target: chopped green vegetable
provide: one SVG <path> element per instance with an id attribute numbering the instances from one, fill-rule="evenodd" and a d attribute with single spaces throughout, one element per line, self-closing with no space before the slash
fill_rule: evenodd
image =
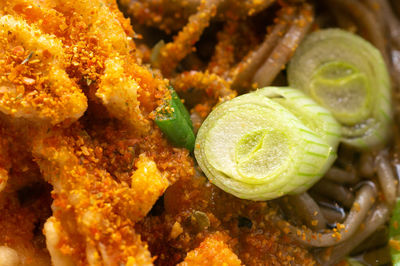
<path id="1" fill-rule="evenodd" d="M 390 221 L 390 225 L 389 234 L 390 238 L 389 242 L 390 246 L 390 251 L 393 265 L 398 266 L 400 266 L 400 198 L 398 198 Z"/>
<path id="2" fill-rule="evenodd" d="M 352 146 L 363 149 L 383 144 L 387 138 L 392 117 L 391 110 L 391 88 L 389 76 L 383 59 L 379 51 L 369 43 L 360 37 L 348 32 L 338 29 L 327 29 L 310 34 L 297 50 L 289 65 L 288 72 L 289 86 L 302 90 L 320 104 L 331 111 L 333 115 L 342 126 L 341 132 L 343 137 L 342 141 Z"/>
<path id="3" fill-rule="evenodd" d="M 211 182 L 225 191 L 243 199 L 264 200 L 276 198 L 286 194 L 300 193 L 306 190 L 320 178 L 331 165 L 336 157 L 336 149 L 339 139 L 339 133 L 340 127 L 330 113 L 301 92 L 290 88 L 267 87 L 252 93 L 245 94 L 218 106 L 214 109 L 203 123 L 198 133 L 195 148 L 195 156 L 199 165 Z"/>
<path id="4" fill-rule="evenodd" d="M 180 147 L 184 147 L 191 151 L 194 149 L 195 138 L 193 130 L 193 126 L 191 121 L 190 116 L 187 110 L 172 87 L 170 87 L 171 98 L 167 99 L 163 105 L 157 110 L 156 115 L 155 122 L 162 131 L 173 144 Z"/>

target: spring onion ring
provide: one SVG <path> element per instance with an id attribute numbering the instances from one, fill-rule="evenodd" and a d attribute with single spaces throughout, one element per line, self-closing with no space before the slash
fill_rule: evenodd
<path id="1" fill-rule="evenodd" d="M 328 111 L 321 107 L 300 91 L 288 88 L 266 87 L 255 92 L 242 95 L 224 103 L 216 107 L 205 120 L 198 133 L 195 148 L 195 156 L 199 165 L 210 181 L 225 191 L 243 199 L 258 200 L 268 200 L 284 195 L 304 192 L 326 172 L 336 157 L 336 149 L 339 139 L 339 132 L 340 128 Z M 326 132 L 333 132 L 332 136 L 327 136 Z"/>
<path id="2" fill-rule="evenodd" d="M 317 102 L 329 110 L 342 126 L 342 142 L 361 149 L 382 145 L 387 138 L 392 117 L 391 106 L 391 88 L 389 76 L 382 56 L 378 50 L 365 40 L 351 33 L 338 29 L 327 29 L 310 34 L 297 50 L 288 67 L 288 78 L 290 86 L 300 89 L 310 96 Z"/>

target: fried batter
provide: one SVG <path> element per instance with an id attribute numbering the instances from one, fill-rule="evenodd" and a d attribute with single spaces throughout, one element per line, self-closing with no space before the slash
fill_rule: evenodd
<path id="1" fill-rule="evenodd" d="M 134 34 L 128 22 L 118 10 L 115 1 L 98 0 L 62 1 L 55 0 L 47 1 L 22 0 L 2 2 L 1 7 L 1 22 L 5 24 L 1 29 L 4 70 L 0 111 L 14 118 L 20 117 L 30 119 L 34 126 L 34 140 L 25 147 L 32 150 L 43 176 L 53 187 L 53 216 L 49 218 L 44 228 L 53 264 L 80 265 L 113 265 L 123 263 L 127 265 L 151 265 L 153 260 L 146 246 L 134 229 L 135 222 L 143 218 L 169 185 L 180 179 L 193 174 L 192 162 L 185 150 L 172 148 L 152 121 L 152 111 L 169 95 L 168 82 L 156 73 L 141 65 L 141 59 L 132 38 Z M 82 116 L 90 100 L 89 116 L 83 120 L 97 121 L 96 125 L 89 124 L 87 132 L 79 123 L 72 123 Z M 2 158 L 7 156 L 7 145 L 15 139 L 2 142 Z M 10 167 L 7 160 L 2 160 L 1 168 L 6 170 Z M 16 134 L 25 137 L 23 125 Z M 117 157 L 129 158 L 118 163 L 114 163 Z M 9 95 L 13 96 L 12 101 L 6 101 Z M 8 178 L 4 173 L 1 180 Z"/>
<path id="2" fill-rule="evenodd" d="M 82 116 L 87 107 L 86 98 L 82 92 L 74 82 L 70 79 L 65 71 L 65 66 L 64 62 L 66 58 L 60 41 L 52 36 L 45 34 L 35 27 L 23 20 L 9 15 L 5 15 L 0 18 L 0 52 L 0 105 L 0 111 L 11 116 L 29 118 L 33 120 L 44 120 L 55 124 L 68 119 L 73 121 Z"/>
<path id="3" fill-rule="evenodd" d="M 217 188 L 206 180 L 201 174 L 197 173 L 195 177 L 180 180 L 168 188 L 161 203 L 165 210 L 160 214 L 149 215 L 135 225 L 137 230 L 148 244 L 152 254 L 157 255 L 156 265 L 175 265 L 191 254 L 189 258 L 195 260 L 194 254 L 203 241 L 212 236 L 216 231 L 226 236 L 222 240 L 229 245 L 231 252 L 224 253 L 228 259 L 228 253 L 234 253 L 230 258 L 233 262 L 238 259 L 245 265 L 290 265 L 294 263 L 300 263 L 304 265 L 315 265 L 315 261 L 307 251 L 299 246 L 289 237 L 280 231 L 274 220 L 279 216 L 273 204 L 241 200 Z M 209 256 L 212 251 L 199 256 Z M 220 242 L 217 246 L 222 247 Z"/>
<path id="4" fill-rule="evenodd" d="M 140 265 L 151 265 L 152 259 L 145 245 L 134 231 L 132 217 L 136 213 L 135 192 L 128 184 L 118 184 L 109 173 L 97 165 L 98 160 L 95 154 L 95 149 L 88 135 L 77 125 L 70 129 L 52 134 L 38 140 L 34 147 L 34 152 L 45 178 L 54 186 L 53 196 L 54 200 L 52 207 L 54 218 L 50 219 L 46 225 L 46 236 L 57 241 L 48 241 L 53 261 L 56 265 L 56 260 L 61 258 L 60 253 L 69 256 L 67 260 L 72 261 L 77 265 L 99 265 L 103 262 L 108 265 L 113 265 L 127 262 L 133 259 Z"/>
<path id="5" fill-rule="evenodd" d="M 185 154 L 178 149 L 170 149 L 167 143 L 157 134 L 136 141 L 129 130 L 117 130 L 112 123 L 105 130 L 92 132 L 93 138 L 77 124 L 70 128 L 64 130 L 54 131 L 43 137 L 38 137 L 34 147 L 34 154 L 45 178 L 54 186 L 53 197 L 53 216 L 46 224 L 45 231 L 53 261 L 59 259 L 72 262 L 78 265 L 97 265 L 102 262 L 111 264 L 126 263 L 133 260 L 140 265 L 152 264 L 152 258 L 146 247 L 134 229 L 134 223 L 144 217 L 169 184 L 185 175 L 190 174 L 191 165 L 189 160 L 179 168 L 173 158 L 187 160 Z M 121 157 L 120 163 L 114 164 L 116 155 Z M 117 137 L 117 141 L 108 139 L 110 136 Z M 165 159 L 169 159 L 167 164 L 162 163 Z M 135 143 L 140 143 L 139 147 L 135 148 Z M 174 175 L 174 168 L 179 171 Z"/>
<path id="6" fill-rule="evenodd" d="M 8 2 L 3 9 L 3 13 L 13 15 L 8 17 L 12 19 L 21 17 L 27 26 L 39 29 L 36 35 L 41 37 L 44 33 L 53 35 L 54 43 L 59 44 L 60 52 L 65 54 L 63 67 L 68 75 L 87 95 L 90 100 L 103 104 L 110 113 L 140 132 L 144 133 L 150 130 L 150 123 L 146 117 L 160 102 L 168 93 L 166 87 L 167 83 L 147 68 L 140 65 L 141 60 L 132 38 L 134 34 L 128 22 L 118 10 L 115 1 L 102 0 L 92 1 L 85 0 L 75 1 L 46 1 L 23 0 L 16 2 Z M 73 110 L 66 105 L 66 110 Z M 63 91 L 63 95 L 70 95 Z M 60 122 L 60 118 L 54 122 Z M 83 111 L 76 118 L 82 115 Z"/>
<path id="7" fill-rule="evenodd" d="M 224 265 L 239 266 L 243 264 L 241 262 L 225 242 L 230 238 L 220 233 L 215 234 L 206 238 L 200 245 L 199 247 L 189 252 L 187 256 L 183 262 L 177 265 L 182 266 L 209 265 L 215 266 Z"/>

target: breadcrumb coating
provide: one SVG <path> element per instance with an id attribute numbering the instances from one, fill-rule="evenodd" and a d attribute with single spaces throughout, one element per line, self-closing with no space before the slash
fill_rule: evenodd
<path id="1" fill-rule="evenodd" d="M 44 176 L 54 187 L 53 196 L 54 200 L 52 205 L 53 215 L 60 226 L 53 226 L 59 239 L 57 246 L 63 255 L 68 255 L 76 265 L 97 265 L 104 261 L 109 261 L 114 264 L 126 263 L 129 257 L 136 258 L 139 264 L 150 265 L 152 261 L 151 256 L 143 242 L 133 229 L 135 215 L 138 207 L 135 203 L 135 190 L 126 184 L 116 182 L 109 173 L 97 165 L 98 160 L 95 154 L 95 149 L 88 135 L 77 126 L 62 132 L 54 132 L 49 136 L 40 138 L 34 146 L 34 154 Z"/>
<path id="2" fill-rule="evenodd" d="M 58 249 L 49 247 L 52 257 L 66 257 L 78 265 L 95 264 L 105 260 L 114 263 L 126 263 L 134 258 L 139 265 L 151 264 L 153 260 L 145 244 L 134 230 L 135 222 L 142 219 L 169 185 L 177 180 L 187 178 L 192 174 L 192 163 L 188 158 L 187 151 L 170 147 L 167 141 L 163 139 L 158 131 L 151 135 L 140 138 L 116 121 L 107 125 L 100 122 L 86 132 L 78 123 L 67 129 L 54 130 L 45 135 L 37 137 L 33 147 L 34 155 L 46 180 L 54 186 L 53 197 L 53 217 L 48 223 L 49 232 L 56 232 L 57 236 L 53 234 L 45 237 L 59 240 Z"/>
<path id="3" fill-rule="evenodd" d="M 224 240 L 235 255 L 244 265 L 290 265 L 298 263 L 304 265 L 315 265 L 316 263 L 309 252 L 300 246 L 291 238 L 280 230 L 275 221 L 277 215 L 275 206 L 266 202 L 257 202 L 241 200 L 217 188 L 207 181 L 198 171 L 194 177 L 180 180 L 168 188 L 164 195 L 163 201 L 164 212 L 147 216 L 136 224 L 136 228 L 143 238 L 149 245 L 149 250 L 158 257 L 154 265 L 175 265 L 185 260 L 192 250 L 196 250 L 205 239 L 218 232 L 229 236 L 228 240 Z"/>
<path id="4" fill-rule="evenodd" d="M 221 233 L 217 233 L 208 237 L 195 249 L 189 252 L 186 257 L 184 261 L 178 264 L 180 266 L 189 266 L 202 265 L 219 266 L 221 265 L 226 266 L 238 266 L 242 265 L 242 264 L 238 257 L 232 251 L 226 243 L 229 237 Z"/>
<path id="5" fill-rule="evenodd" d="M 55 124 L 68 119 L 71 121 L 77 120 L 83 114 L 87 107 L 86 97 L 75 83 L 70 79 L 65 71 L 65 67 L 64 62 L 66 58 L 60 41 L 52 36 L 45 34 L 35 27 L 27 23 L 24 20 L 8 15 L 0 17 L 0 50 L 5 52 L 0 53 L 0 111 L 11 116 L 29 118 L 33 120 L 44 120 Z"/>
<path id="6" fill-rule="evenodd" d="M 0 162 L 2 183 L 6 185 L 6 171 L 12 166 L 19 166 L 2 158 L 7 156 L 7 145 L 15 142 L 24 143 L 28 153 L 32 152 L 43 176 L 53 187 L 53 214 L 43 227 L 53 264 L 78 265 L 151 265 L 154 260 L 134 228 L 135 222 L 143 218 L 169 185 L 193 174 L 193 163 L 187 150 L 172 148 L 152 121 L 153 111 L 166 97 L 170 97 L 167 80 L 141 63 L 141 55 L 136 49 L 130 24 L 119 11 L 115 1 L 101 0 L 94 1 L 84 0 L 75 1 L 47 0 L 17 0 L 0 2 L 1 26 L 0 49 L 5 52 L 1 61 L 3 75 L 0 92 L 0 111 L 8 116 L 10 123 L 21 121 L 13 136 L 0 143 L 1 153 Z M 32 137 L 24 132 L 32 125 Z M 9 180 L 6 188 L 16 180 Z M 16 136 L 28 140 L 22 142 Z M 75 121 L 81 119 L 82 123 Z"/>

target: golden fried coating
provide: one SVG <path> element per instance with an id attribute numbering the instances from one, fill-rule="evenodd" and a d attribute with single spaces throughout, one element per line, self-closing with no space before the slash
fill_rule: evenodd
<path id="1" fill-rule="evenodd" d="M 146 117 L 158 104 L 157 100 L 165 96 L 168 92 L 165 81 L 160 78 L 156 78 L 150 70 L 140 65 L 140 61 L 132 37 L 133 33 L 128 21 L 123 18 L 116 5 L 115 1 L 101 0 L 95 1 L 81 0 L 79 1 L 58 1 L 60 10 L 72 24 L 79 28 L 79 33 L 72 32 L 64 37 L 66 43 L 71 43 L 71 47 L 67 53 L 71 54 L 72 61 L 70 68 L 71 75 L 76 75 L 75 79 L 84 80 L 89 90 L 88 95 L 95 101 L 99 101 L 104 105 L 111 115 L 126 123 L 139 132 L 145 133 L 150 130 L 150 122 Z M 71 14 L 71 10 L 80 11 Z M 90 63 L 95 60 L 95 64 Z"/>
<path id="2" fill-rule="evenodd" d="M 188 253 L 187 256 L 183 262 L 178 264 L 180 266 L 188 266 L 203 265 L 218 266 L 223 265 L 238 266 L 242 265 L 241 261 L 238 258 L 232 251 L 226 243 L 229 239 L 229 237 L 221 233 L 217 233 L 206 238 L 200 245 L 200 246 L 193 250 Z"/>
<path id="3" fill-rule="evenodd" d="M 140 237 L 134 231 L 132 217 L 136 209 L 134 190 L 130 188 L 128 184 L 118 184 L 109 173 L 97 165 L 98 160 L 95 155 L 96 147 L 92 146 L 89 136 L 77 125 L 73 128 L 59 132 L 55 132 L 49 136 L 39 139 L 34 148 L 34 152 L 44 176 L 54 187 L 53 217 L 46 226 L 46 233 L 49 238 L 51 255 L 54 263 L 60 258 L 60 252 L 65 255 L 77 265 L 99 265 L 103 262 L 108 262 L 115 266 L 133 259 L 140 265 L 150 265 L 152 260 L 145 244 L 141 242 Z M 60 241 L 52 247 L 55 238 Z"/>
<path id="4" fill-rule="evenodd" d="M 37 164 L 34 162 L 29 149 L 30 146 L 29 141 L 34 133 L 33 127 L 27 125 L 26 120 L 21 120 L 13 118 L 7 120 L 7 116 L 0 114 L 0 141 L 1 145 L 0 156 L 0 162 L 3 168 L 7 170 L 7 182 L 2 182 L 3 189 L 0 193 L 0 265 L 50 265 L 50 257 L 46 249 L 45 244 L 44 237 L 41 232 L 44 221 L 50 216 L 50 186 L 43 181 Z"/>
<path id="5" fill-rule="evenodd" d="M 137 216 L 143 218 L 149 212 L 158 198 L 163 194 L 169 183 L 166 177 L 162 175 L 160 171 L 159 171 L 155 162 L 144 155 L 146 154 L 141 154 L 136 164 L 137 169 L 131 177 L 132 181 L 131 186 L 136 193 L 135 198 L 135 204 L 139 207 Z"/>
<path id="6" fill-rule="evenodd" d="M 51 36 L 58 45 L 61 53 L 65 54 L 63 67 L 70 79 L 74 81 L 86 94 L 90 100 L 104 105 L 111 115 L 119 119 L 141 133 L 147 133 L 151 128 L 151 122 L 145 117 L 168 95 L 167 82 L 147 68 L 140 65 L 141 60 L 132 38 L 134 34 L 128 22 L 118 10 L 115 1 L 107 0 L 88 1 L 90 0 L 69 1 L 47 0 L 49 1 L 20 0 L 15 2 L 10 1 L 3 5 L 3 13 L 9 18 L 22 20 L 27 26 L 38 29 L 37 36 Z M 73 97 L 64 91 L 62 95 L 71 97 Z M 66 110 L 72 110 L 66 106 Z M 54 122 L 60 122 L 60 118 Z"/>
<path id="7" fill-rule="evenodd" d="M 129 124 L 137 128 L 141 128 L 144 132 L 149 132 L 149 121 L 145 120 L 139 108 L 139 104 L 137 92 L 140 90 L 140 86 L 132 76 L 125 75 L 124 70 L 124 63 L 117 59 L 108 59 L 105 63 L 105 69 L 104 74 L 101 79 L 99 88 L 96 93 L 96 96 L 99 97 L 112 115 L 122 120 L 126 119 Z"/>
<path id="8" fill-rule="evenodd" d="M 30 151 L 30 141 L 35 133 L 34 126 L 30 125 L 25 119 L 18 119 L 10 118 L 0 113 L 0 191 L 10 192 L 14 192 L 28 184 L 40 181 L 41 177 L 37 166 L 33 161 Z"/>
<path id="9" fill-rule="evenodd" d="M 66 58 L 60 41 L 52 36 L 45 34 L 34 26 L 30 25 L 24 20 L 9 15 L 0 16 L 0 29 L 0 60 L 0 111 L 11 116 L 28 118 L 34 120 L 41 120 L 48 121 L 54 124 L 58 123 L 67 119 L 73 121 L 82 116 L 87 107 L 86 97 L 75 83 L 70 79 L 65 71 L 65 66 L 64 62 Z"/>
<path id="10" fill-rule="evenodd" d="M 46 223 L 45 232 L 53 261 L 59 259 L 72 262 L 78 265 L 96 265 L 108 261 L 112 265 L 134 261 L 139 265 L 152 264 L 152 258 L 146 246 L 134 229 L 134 223 L 144 217 L 171 182 L 191 174 L 192 166 L 184 150 L 170 148 L 166 141 L 162 139 L 159 133 L 138 139 L 131 131 L 119 127 L 116 122 L 102 126 L 103 130 L 89 129 L 89 134 L 78 124 L 63 130 L 55 130 L 43 136 L 38 136 L 33 151 L 44 177 L 54 186 L 53 197 L 53 217 Z"/>
<path id="11" fill-rule="evenodd" d="M 219 232 L 226 236 L 221 238 L 229 247 L 231 251 L 225 253 L 225 259 L 234 261 L 238 259 L 245 265 L 289 265 L 297 263 L 303 265 L 315 265 L 315 261 L 307 250 L 299 246 L 287 235 L 281 231 L 274 220 L 278 217 L 274 205 L 266 202 L 257 202 L 241 200 L 217 188 L 207 181 L 201 174 L 197 173 L 195 177 L 180 180 L 168 188 L 164 195 L 163 201 L 165 210 L 160 214 L 149 215 L 135 225 L 137 230 L 149 245 L 149 250 L 158 257 L 154 265 L 175 265 L 183 261 L 191 253 L 190 259 L 196 257 L 193 251 L 197 249 L 206 238 L 213 238 L 214 232 Z M 209 250 L 204 256 L 209 256 L 213 252 Z"/>

